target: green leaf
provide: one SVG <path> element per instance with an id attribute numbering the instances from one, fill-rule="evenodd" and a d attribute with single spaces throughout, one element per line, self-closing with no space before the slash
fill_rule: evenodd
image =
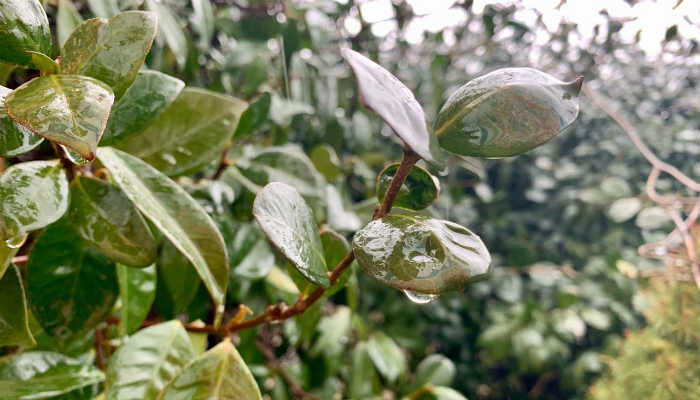
<path id="1" fill-rule="evenodd" d="M 323 317 L 316 327 L 320 335 L 310 350 L 310 354 L 314 357 L 322 352 L 329 361 L 338 362 L 337 358 L 341 356 L 349 339 L 348 336 L 350 332 L 352 312 L 347 306 L 339 306 L 332 315 Z"/>
<path id="2" fill-rule="evenodd" d="M 147 71 L 141 70 L 133 83 L 115 104 L 111 111 L 103 137 L 100 143 L 104 145 L 110 145 L 124 140 L 129 137 L 141 132 L 149 126 L 178 96 L 186 84 L 180 80 L 157 71 Z"/>
<path id="3" fill-rule="evenodd" d="M 373 393 L 374 382 L 377 380 L 376 371 L 373 367 L 372 361 L 367 350 L 367 342 L 358 342 L 352 351 L 351 360 L 352 369 L 351 370 L 352 374 L 348 383 L 348 387 L 350 398 L 355 399 L 361 399 L 370 398 Z"/>
<path id="4" fill-rule="evenodd" d="M 37 344 L 29 328 L 27 302 L 21 276 L 19 270 L 13 265 L 11 265 L 10 271 L 0 277 L 0 347 L 5 346 L 16 346 L 31 347 Z"/>
<path id="5" fill-rule="evenodd" d="M 235 98 L 201 89 L 185 88 L 174 102 L 144 131 L 116 144 L 117 148 L 139 157 L 167 175 L 177 175 L 198 170 L 213 160 L 218 159 L 230 140 L 241 114 L 245 107 L 245 103 Z"/>
<path id="6" fill-rule="evenodd" d="M 153 262 L 157 254 L 157 244 L 146 222 L 130 200 L 119 188 L 104 181 L 79 176 L 71 185 L 71 197 L 70 220 L 77 233 L 95 248 L 114 261 L 130 266 L 139 267 L 147 266 Z"/>
<path id="7" fill-rule="evenodd" d="M 93 14 L 101 18 L 109 18 L 119 13 L 120 11 L 118 0 L 87 0 L 88 5 Z"/>
<path id="8" fill-rule="evenodd" d="M 271 96 L 269 92 L 264 92 L 252 103 L 248 107 L 242 114 L 233 137 L 235 139 L 247 136 L 251 134 L 263 124 L 267 120 L 270 110 L 271 100 Z"/>
<path id="9" fill-rule="evenodd" d="M 25 153 L 37 147 L 44 139 L 40 136 L 34 134 L 30 130 L 11 119 L 7 113 L 5 105 L 5 97 L 13 90 L 0 86 L 0 157 L 14 157 Z"/>
<path id="10" fill-rule="evenodd" d="M 59 0 L 56 16 L 56 34 L 59 46 L 63 46 L 75 28 L 76 28 L 83 23 L 83 19 L 73 4 L 71 0 Z"/>
<path id="11" fill-rule="evenodd" d="M 52 55 L 54 51 L 52 39 L 47 16 L 39 0 L 3 0 L 0 4 L 0 44 L 0 61 L 27 66 L 31 65 L 31 56 L 24 51 L 30 50 Z"/>
<path id="12" fill-rule="evenodd" d="M 659 207 L 653 206 L 641 210 L 637 215 L 635 222 L 639 228 L 649 230 L 658 229 L 671 224 L 671 219 L 668 213 L 663 208 Z"/>
<path id="13" fill-rule="evenodd" d="M 31 51 L 26 51 L 31 57 L 32 63 L 40 72 L 41 77 L 42 76 L 60 73 L 60 67 L 58 63 L 43 53 Z"/>
<path id="14" fill-rule="evenodd" d="M 73 75 L 52 75 L 34 79 L 17 88 L 6 97 L 7 112 L 14 120 L 25 126 L 35 133 L 57 143 L 62 144 L 90 160 L 94 159 L 94 153 L 103 131 L 114 99 L 111 89 L 100 81 L 89 77 Z"/>
<path id="15" fill-rule="evenodd" d="M 151 47 L 156 31 L 156 15 L 152 13 L 139 11 L 129 11 L 118 14 L 107 20 L 100 18 L 87 20 L 75 29 L 62 47 L 62 57 L 61 64 L 63 73 L 89 76 L 98 79 L 112 87 L 115 97 L 120 98 L 135 79 Z"/>
<path id="16" fill-rule="evenodd" d="M 120 264 L 116 266 L 122 307 L 121 318 L 119 324 L 119 331 L 122 336 L 130 334 L 138 330 L 141 324 L 147 316 L 155 297 L 156 287 L 156 266 L 152 265 L 142 269 L 132 268 Z"/>
<path id="17" fill-rule="evenodd" d="M 456 373 L 456 368 L 453 362 L 444 356 L 439 354 L 433 354 L 422 360 L 418 365 L 416 370 L 415 385 L 417 386 L 421 386 L 425 384 L 430 384 L 438 386 L 447 386 L 452 384 Z"/>
<path id="18" fill-rule="evenodd" d="M 273 93 L 271 100 L 271 104 L 269 112 L 269 118 L 276 124 L 282 127 L 286 127 L 290 125 L 293 119 L 296 115 L 307 114 L 313 114 L 314 108 L 308 104 L 293 100 L 283 98 Z"/>
<path id="19" fill-rule="evenodd" d="M 19 247 L 8 247 L 4 241 L 0 241 L 0 279 L 2 279 L 6 271 L 11 264 L 13 258 L 19 250 Z"/>
<path id="20" fill-rule="evenodd" d="M 170 9 L 162 2 L 158 0 L 146 0 L 146 5 L 147 9 L 157 14 L 158 18 L 158 39 L 164 41 L 173 53 L 180 69 L 183 69 L 186 63 L 188 49 L 185 34 L 176 17 Z"/>
<path id="21" fill-rule="evenodd" d="M 216 304 L 223 304 L 228 280 L 228 264 L 226 248 L 221 235 L 213 221 L 196 201 L 190 197 L 185 190 L 152 167 L 144 162 L 126 153 L 107 147 L 98 149 L 98 156 L 100 160 L 110 172 L 115 182 L 126 194 L 141 212 L 152 221 L 169 240 L 188 258 L 202 279 Z"/>
<path id="22" fill-rule="evenodd" d="M 434 400 L 469 400 L 464 396 L 455 390 L 448 387 L 436 386 L 429 389 L 432 395 Z"/>
<path id="23" fill-rule="evenodd" d="M 277 267 L 273 266 L 268 274 L 265 278 L 265 281 L 277 289 L 295 296 L 300 293 L 297 287 L 290 277 Z"/>
<path id="24" fill-rule="evenodd" d="M 372 221 L 356 233 L 352 243 L 354 253 L 361 268 L 367 273 L 384 284 L 408 291 L 424 294 L 439 294 L 446 291 L 459 290 L 469 282 L 486 277 L 490 270 L 491 257 L 487 249 L 479 237 L 467 229 L 451 222 L 417 215 L 391 215 Z"/>
<path id="25" fill-rule="evenodd" d="M 70 343 L 83 337 L 109 315 L 118 295 L 118 288 L 115 265 L 108 259 L 88 246 L 72 229 L 65 219 L 47 228 L 36 241 L 29 256 L 26 273 L 27 291 L 34 315 L 47 333 L 53 337 L 59 348 L 66 349 Z"/>
<path id="26" fill-rule="evenodd" d="M 388 71 L 366 57 L 348 48 L 342 48 L 341 54 L 349 64 L 357 79 L 361 102 L 380 116 L 404 142 L 407 146 L 427 162 L 440 169 L 444 164 L 443 157 L 437 143 L 435 136 L 428 131 L 424 111 L 411 91 L 393 75 Z"/>
<path id="27" fill-rule="evenodd" d="M 238 352 L 229 339 L 224 339 L 221 343 L 201 355 L 190 363 L 174 378 L 170 382 L 157 398 L 171 400 L 202 399 L 244 399 L 249 400 L 262 399 L 256 381 Z"/>
<path id="28" fill-rule="evenodd" d="M 311 211 L 295 188 L 283 183 L 274 182 L 267 185 L 257 194 L 253 207 L 254 216 L 268 238 L 295 267 L 306 278 L 313 283 L 325 287 L 329 286 L 329 280 L 321 241 L 318 230 Z"/>
<path id="29" fill-rule="evenodd" d="M 262 278 L 267 275 L 275 264 L 275 257 L 265 237 L 257 227 L 252 224 L 242 224 L 237 227 L 235 235 L 232 239 L 228 241 L 229 245 L 230 264 L 232 273 L 234 276 L 252 279 Z"/>
<path id="30" fill-rule="evenodd" d="M 565 83 L 543 72 L 529 68 L 507 68 L 500 69 L 475 79 L 464 85 L 451 95 L 438 114 L 435 124 L 435 131 L 441 147 L 453 153 L 470 156 L 487 157 L 503 157 L 516 155 L 525 152 L 546 142 L 572 123 L 578 115 L 578 96 L 583 80 L 583 76 L 569 83 Z"/>
<path id="31" fill-rule="evenodd" d="M 369 356 L 377 369 L 388 381 L 393 382 L 406 371 L 406 360 L 402 351 L 394 341 L 394 340 L 379 330 L 367 341 L 367 349 Z"/>
<path id="32" fill-rule="evenodd" d="M 440 190 L 440 184 L 438 179 L 420 166 L 414 166 L 410 171 L 395 200 L 394 207 L 399 207 L 412 210 L 421 210 L 430 206 L 438 197 Z M 379 203 L 381 203 L 399 167 L 400 163 L 392 163 L 385 167 L 380 173 L 377 179 L 376 190 Z"/>
<path id="33" fill-rule="evenodd" d="M 57 353 L 42 351 L 33 351 L 19 354 L 0 363 L 0 391 L 5 399 L 24 400 L 51 398 L 65 394 L 81 388 L 100 383 L 104 380 L 104 374 L 97 368 L 86 364 L 83 360 L 73 359 Z"/>
<path id="34" fill-rule="evenodd" d="M 322 144 L 317 146 L 311 151 L 310 158 L 317 170 L 322 173 L 329 182 L 334 182 L 342 173 L 340 160 L 334 149 L 330 145 Z"/>
<path id="35" fill-rule="evenodd" d="M 110 358 L 107 370 L 106 385 L 106 400 L 132 400 L 155 399 L 172 379 L 174 379 L 186 364 L 196 357 L 193 347 L 185 330 L 179 321 L 173 320 L 146 328 L 131 336 Z"/>
<path id="36" fill-rule="evenodd" d="M 345 237 L 334 231 L 325 229 L 327 230 L 321 230 L 320 235 L 328 271 L 332 271 L 351 250 L 350 246 Z M 324 296 L 331 296 L 344 288 L 353 272 L 353 268 L 347 268 L 340 276 L 336 282 L 336 284 L 328 288 L 324 294 Z"/>
<path id="37" fill-rule="evenodd" d="M 170 241 L 166 241 L 161 249 L 157 264 L 159 272 L 158 297 L 156 306 L 161 313 L 167 316 L 174 316 L 184 311 L 187 307 L 192 302 L 196 295 L 201 283 L 196 271 L 189 260 Z"/>
<path id="38" fill-rule="evenodd" d="M 68 182 L 64 171 L 59 161 L 32 161 L 13 165 L 0 176 L 0 210 L 2 214 L 2 224 L 0 224 L 0 232 L 10 247 L 19 247 L 28 232 L 42 228 L 58 220 L 67 211 L 69 200 Z"/>

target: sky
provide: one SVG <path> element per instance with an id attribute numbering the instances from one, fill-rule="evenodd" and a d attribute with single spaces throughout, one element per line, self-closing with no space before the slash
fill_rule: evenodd
<path id="1" fill-rule="evenodd" d="M 519 3 L 522 7 L 513 18 L 530 27 L 541 12 L 545 26 L 553 32 L 561 22 L 575 23 L 579 31 L 580 45 L 585 46 L 586 42 L 593 39 L 594 27 L 599 24 L 604 27 L 606 19 L 600 13 L 604 10 L 613 17 L 628 20 L 619 35 L 626 42 L 633 42 L 636 34 L 640 32 L 639 47 L 651 58 L 655 58 L 661 53 L 663 40 L 667 29 L 676 24 L 680 36 L 686 38 L 700 38 L 700 0 L 644 0 L 631 5 L 622 0 L 474 0 L 472 11 L 480 15 L 486 6 L 492 4 L 510 5 Z M 408 42 L 420 44 L 424 31 L 434 32 L 464 23 L 466 19 L 466 12 L 461 7 L 453 7 L 457 0 L 407 0 L 418 17 L 407 26 L 404 34 Z M 372 25 L 372 32 L 377 36 L 384 36 L 396 30 L 396 22 L 390 19 L 394 16 L 391 0 L 359 0 L 360 17 Z M 345 21 L 345 28 L 351 33 L 360 29 L 360 20 L 348 17 Z M 547 41 L 550 37 L 545 31 L 538 40 Z M 348 0 L 335 0 L 343 3 Z"/>

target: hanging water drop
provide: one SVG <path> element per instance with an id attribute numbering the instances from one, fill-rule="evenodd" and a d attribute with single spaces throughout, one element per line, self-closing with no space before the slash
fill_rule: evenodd
<path id="1" fill-rule="evenodd" d="M 410 301 L 417 304 L 426 304 L 431 302 L 437 299 L 440 296 L 436 294 L 428 294 L 407 290 L 403 290 L 403 292 Z"/>
<path id="2" fill-rule="evenodd" d="M 28 235 L 24 234 L 20 234 L 22 235 L 17 235 L 6 239 L 5 242 L 6 245 L 11 248 L 17 248 L 21 247 L 24 243 Z"/>

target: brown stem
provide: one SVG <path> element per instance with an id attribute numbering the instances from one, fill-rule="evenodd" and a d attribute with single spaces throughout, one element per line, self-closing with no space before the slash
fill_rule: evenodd
<path id="1" fill-rule="evenodd" d="M 229 143 L 223 151 L 220 160 L 219 165 L 216 171 L 212 177 L 211 179 L 214 180 L 218 180 L 226 168 L 231 164 L 227 157 L 227 155 L 231 147 Z"/>
<path id="2" fill-rule="evenodd" d="M 230 320 L 223 328 L 223 333 L 229 335 L 238 331 L 250 328 L 267 322 L 274 321 L 283 320 L 302 313 L 317 301 L 326 292 L 324 288 L 320 287 L 316 289 L 306 298 L 303 293 L 291 307 L 284 303 L 275 304 L 268 306 L 265 312 L 253 318 L 243 321 Z M 390 211 L 402 185 L 405 181 L 411 169 L 420 158 L 416 153 L 409 149 L 405 149 L 403 158 L 400 165 L 382 202 L 375 210 L 372 220 L 377 219 L 387 215 Z M 331 286 L 336 284 L 338 279 L 345 270 L 350 267 L 355 258 L 354 254 L 351 250 L 346 255 L 332 271 L 329 276 Z"/>
<path id="3" fill-rule="evenodd" d="M 94 333 L 94 345 L 96 357 L 96 362 L 99 369 L 103 371 L 105 370 L 105 366 L 104 343 L 104 331 L 101 329 L 96 329 Z"/>

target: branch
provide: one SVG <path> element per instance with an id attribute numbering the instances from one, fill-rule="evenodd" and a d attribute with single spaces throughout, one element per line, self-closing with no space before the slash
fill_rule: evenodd
<path id="1" fill-rule="evenodd" d="M 322 287 L 318 287 L 307 297 L 302 293 L 292 307 L 284 303 L 280 303 L 268 306 L 265 312 L 253 318 L 243 321 L 232 320 L 223 327 L 223 334 L 230 335 L 238 331 L 256 326 L 267 322 L 284 320 L 304 312 L 321 297 L 326 290 Z M 375 210 L 372 219 L 379 219 L 389 213 L 397 196 L 411 169 L 416 163 L 421 158 L 411 150 L 406 148 L 400 165 L 382 202 Z M 351 250 L 330 273 L 330 286 L 334 286 L 343 272 L 351 265 L 355 257 Z"/>

